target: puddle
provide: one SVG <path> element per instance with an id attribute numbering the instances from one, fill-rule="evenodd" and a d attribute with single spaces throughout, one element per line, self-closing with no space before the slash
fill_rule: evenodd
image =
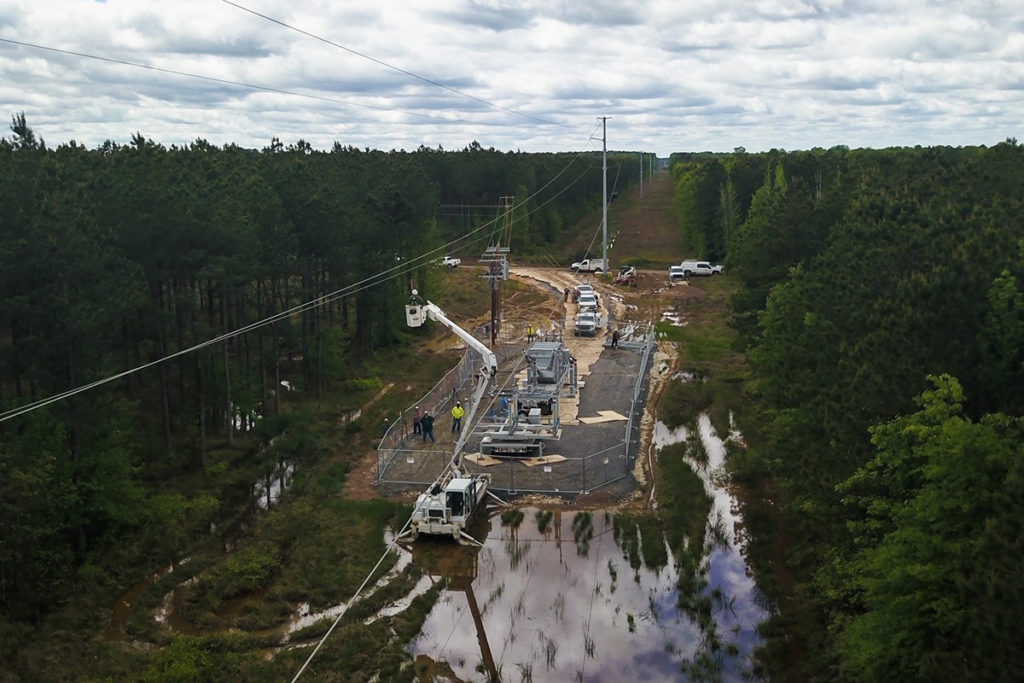
<path id="1" fill-rule="evenodd" d="M 176 634 L 189 635 L 200 634 L 203 630 L 189 622 L 183 617 L 183 601 L 187 588 L 198 583 L 199 577 L 192 577 L 177 586 L 165 595 L 161 605 L 154 610 L 153 617 L 156 622 L 172 629 Z"/>
<path id="2" fill-rule="evenodd" d="M 349 604 L 348 602 L 335 605 L 323 610 L 312 612 L 308 603 L 303 603 L 287 628 L 286 632 L 288 636 L 325 618 L 334 619 L 346 609 Z M 385 585 L 405 570 L 412 561 L 412 555 L 397 545 L 394 551 L 398 553 L 398 559 L 393 567 L 386 572 L 382 577 L 360 595 L 360 599 L 368 597 L 381 587 Z M 419 581 L 410 594 L 386 607 L 368 619 L 365 623 L 371 623 L 379 617 L 401 613 L 412 601 L 416 596 L 427 591 L 432 583 L 428 575 L 426 587 L 421 588 L 423 578 Z M 385 543 L 390 543 L 393 538 L 393 533 L 389 530 L 385 535 Z"/>
<path id="3" fill-rule="evenodd" d="M 340 424 L 345 424 L 353 421 L 361 417 L 362 413 L 362 409 L 360 408 L 350 412 L 342 415 L 340 419 Z"/>
<path id="4" fill-rule="evenodd" d="M 394 616 L 403 612 L 409 607 L 414 599 L 426 593 L 436 583 L 437 578 L 427 575 L 423 575 L 408 594 L 381 609 L 374 615 L 364 620 L 364 624 L 368 625 L 376 621 L 381 618 Z"/>
<path id="5" fill-rule="evenodd" d="M 459 680 L 486 680 L 489 674 L 504 680 L 578 681 L 685 680 L 684 665 L 699 660 L 714 662 L 709 674 L 713 680 L 738 681 L 750 679 L 754 650 L 760 643 L 755 626 L 767 616 L 760 603 L 757 588 L 742 553 L 743 543 L 736 533 L 740 520 L 735 500 L 723 485 L 725 448 L 703 415 L 698 430 L 708 456 L 707 465 L 691 462 L 714 501 L 708 524 L 721 532 L 709 535 L 702 563 L 708 584 L 703 593 L 711 597 L 714 635 L 721 647 L 709 648 L 710 633 L 679 607 L 678 570 L 669 551 L 667 565 L 653 568 L 636 561 L 632 567 L 628 553 L 615 542 L 614 512 L 590 512 L 585 535 L 580 533 L 580 512 L 553 511 L 543 524 L 535 509 L 525 508 L 519 528 L 504 527 L 497 515 L 489 520 L 490 529 L 484 547 L 476 553 L 463 575 L 453 576 L 409 649 L 418 662 L 434 662 L 438 671 L 448 671 Z M 659 421 L 653 437 L 658 448 L 688 438 L 686 428 L 670 430 Z M 641 543 L 664 543 L 664 539 L 641 539 Z"/>
<path id="6" fill-rule="evenodd" d="M 258 422 L 263 418 L 257 409 L 253 409 L 246 411 L 235 403 L 231 403 L 232 421 L 234 429 L 239 432 L 247 432 L 255 430 Z"/>
<path id="7" fill-rule="evenodd" d="M 674 326 L 686 326 L 687 322 L 683 320 L 683 315 L 674 309 L 670 309 L 670 310 L 662 312 L 660 320 L 663 322 L 667 322 Z"/>
<path id="8" fill-rule="evenodd" d="M 109 640 L 116 640 L 125 638 L 124 627 L 135 603 L 147 587 L 175 569 L 176 565 L 172 564 L 150 575 L 137 583 L 120 596 L 112 609 L 112 620 L 103 636 Z M 189 560 L 187 557 L 178 564 L 183 564 Z"/>
<path id="9" fill-rule="evenodd" d="M 261 481 L 257 481 L 252 487 L 256 505 L 260 509 L 268 509 L 278 502 L 282 493 L 293 481 L 295 465 L 291 462 L 279 462 L 273 471 L 267 474 Z"/>

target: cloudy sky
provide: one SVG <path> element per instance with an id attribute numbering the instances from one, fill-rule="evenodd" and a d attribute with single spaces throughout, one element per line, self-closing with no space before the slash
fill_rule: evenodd
<path id="1" fill-rule="evenodd" d="M 107 140 L 127 142 L 135 132 L 168 146 L 198 139 L 261 149 L 275 136 L 287 144 L 303 139 L 321 150 L 340 144 L 379 149 L 462 148 L 474 141 L 500 150 L 567 151 L 601 149 L 600 117 L 607 117 L 608 149 L 656 152 L 786 148 L 992 144 L 1024 134 L 1024 0 L 290 0 L 0 0 L 0 112 L 9 123 L 11 115 L 25 111 L 29 126 L 51 146 L 73 140 L 92 148 Z"/>

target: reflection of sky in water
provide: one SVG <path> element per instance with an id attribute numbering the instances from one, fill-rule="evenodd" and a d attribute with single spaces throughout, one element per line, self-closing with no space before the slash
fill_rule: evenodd
<path id="1" fill-rule="evenodd" d="M 587 556 L 579 555 L 572 531 L 573 513 L 556 513 L 546 536 L 539 533 L 533 510 L 525 510 L 526 517 L 515 535 L 495 516 L 486 546 L 479 554 L 477 576 L 472 585 L 493 657 L 505 680 L 517 680 L 524 667 L 530 667 L 535 680 L 573 681 L 581 670 L 586 681 L 671 680 L 679 678 L 679 657 L 666 651 L 668 644 L 675 650 L 692 651 L 699 639 L 696 627 L 675 611 L 675 573 L 664 567 L 658 574 L 644 567 L 634 570 L 614 540 L 611 521 L 600 512 L 592 515 L 594 533 Z M 465 594 L 448 591 L 448 601 L 434 608 L 413 646 L 414 653 L 446 660 L 459 677 L 472 680 L 485 678 L 475 669 L 482 659 L 473 620 Z M 633 615 L 634 632 L 630 633 L 629 614 Z M 510 568 L 519 556 L 517 569 Z"/>
<path id="2" fill-rule="evenodd" d="M 630 568 L 628 555 L 615 543 L 611 514 L 592 512 L 593 537 L 584 556 L 573 537 L 574 511 L 555 511 L 546 534 L 539 533 L 534 509 L 524 509 L 525 518 L 517 531 L 504 527 L 495 515 L 484 547 L 477 556 L 475 579 L 455 583 L 460 587 L 470 584 L 492 656 L 503 680 L 519 680 L 527 670 L 535 680 L 552 681 L 593 681 L 672 681 L 684 679 L 680 664 L 700 651 L 704 638 L 691 616 L 677 609 L 677 570 L 670 555 L 668 565 L 655 571 L 647 567 Z M 707 592 L 719 587 L 724 598 L 714 603 L 713 614 L 723 648 L 714 654 L 722 663 L 722 680 L 741 680 L 758 642 L 755 626 L 766 614 L 755 602 L 756 587 L 740 551 L 732 544 L 710 551 Z M 482 648 L 466 592 L 451 588 L 443 593 L 411 647 L 413 654 L 445 661 L 462 680 L 484 680 Z M 706 470 L 693 464 L 715 498 L 719 516 L 732 528 L 735 503 L 727 493 L 713 486 Z M 686 430 L 669 431 L 659 423 L 656 427 L 656 444 L 660 447 L 686 436 Z M 715 437 L 709 427 L 700 429 L 713 466 L 720 466 L 725 452 L 713 453 Z M 738 656 L 727 655 L 724 645 L 732 643 L 740 650 Z"/>

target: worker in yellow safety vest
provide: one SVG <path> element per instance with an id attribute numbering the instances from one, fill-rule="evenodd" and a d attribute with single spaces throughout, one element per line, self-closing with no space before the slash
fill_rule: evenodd
<path id="1" fill-rule="evenodd" d="M 452 410 L 452 415 L 453 419 L 452 426 L 452 432 L 459 432 L 461 429 L 461 424 L 465 411 L 460 402 L 458 400 Z"/>

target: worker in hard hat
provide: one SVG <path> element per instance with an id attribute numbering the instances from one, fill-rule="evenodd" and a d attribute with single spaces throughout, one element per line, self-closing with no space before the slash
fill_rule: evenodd
<path id="1" fill-rule="evenodd" d="M 453 420 L 452 425 L 452 431 L 453 433 L 461 431 L 461 424 L 465 411 L 461 404 L 461 401 L 457 401 L 455 405 L 452 409 L 452 416 Z"/>

